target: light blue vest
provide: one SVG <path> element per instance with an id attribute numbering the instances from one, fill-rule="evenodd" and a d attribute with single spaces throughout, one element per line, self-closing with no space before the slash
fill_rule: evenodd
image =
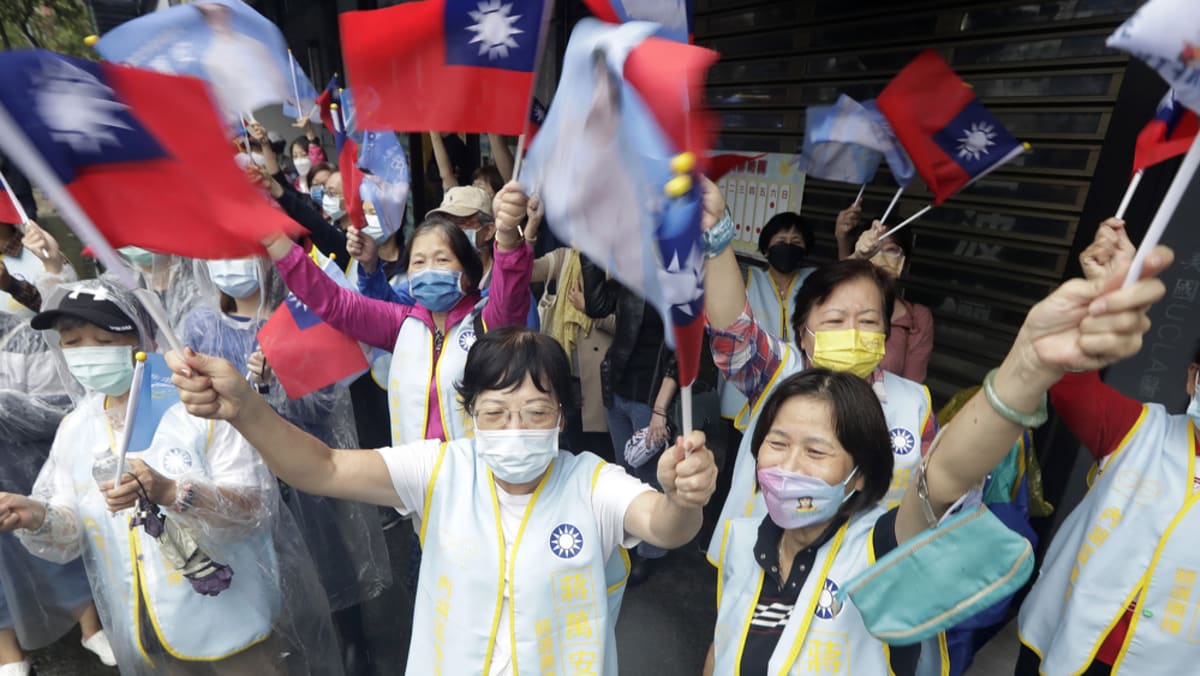
<path id="1" fill-rule="evenodd" d="M 932 408 L 929 392 L 925 386 L 885 371 L 882 378 L 887 402 L 881 402 L 892 443 L 894 464 L 892 482 L 884 499 L 884 505 L 889 508 L 897 506 L 921 457 L 921 434 L 931 415 Z M 717 523 L 722 524 L 731 519 L 747 517 L 760 521 L 767 513 L 765 503 L 757 488 L 755 459 L 751 451 L 753 432 L 763 405 L 779 382 L 805 369 L 799 351 L 787 344 L 780 366 L 750 410 L 750 423 L 739 446 L 731 479 L 730 488 Z M 716 565 L 715 552 L 719 551 L 720 527 L 714 533 L 707 550 L 710 563 Z"/>
<path id="2" fill-rule="evenodd" d="M 795 294 L 815 268 L 807 267 L 799 269 L 789 289 L 781 292 L 766 269 L 750 266 L 746 279 L 747 299 L 756 320 L 766 331 L 786 342 L 793 341 L 791 322 Z M 739 429 L 745 430 L 748 423 L 748 403 L 746 397 L 735 387 L 726 383 L 722 377 L 719 382 L 722 417 L 734 420 Z"/>
<path id="3" fill-rule="evenodd" d="M 852 601 L 836 602 L 839 587 L 872 564 L 875 559 L 871 544 L 874 525 L 884 511 L 880 506 L 855 517 L 820 549 L 769 663 L 768 673 L 772 675 L 838 674 L 842 676 L 883 676 L 890 673 L 888 646 L 870 635 Z M 735 519 L 726 523 L 718 564 L 718 614 L 714 637 L 714 674 L 730 676 L 740 673 L 742 651 L 765 576 L 763 569 L 755 560 L 754 551 L 761 519 Z M 944 639 L 940 636 L 923 644 L 918 674 L 948 674 Z"/>
<path id="4" fill-rule="evenodd" d="M 393 351 L 398 358 L 391 360 L 388 384 L 388 396 L 393 446 L 425 440 L 426 421 L 429 414 L 429 390 L 431 378 L 436 385 L 443 431 L 447 440 L 473 437 L 473 421 L 460 404 L 454 384 L 462 378 L 468 352 L 478 338 L 475 334 L 475 313 L 481 311 L 477 308 L 447 330 L 441 351 L 434 363 L 434 335 L 420 318 L 410 316 L 402 323 Z"/>
<path id="5" fill-rule="evenodd" d="M 561 451 L 533 494 L 507 559 L 496 486 L 489 469 L 476 458 L 471 440 L 457 440 L 443 445 L 427 492 L 421 537 L 423 550 L 412 641 L 407 668 L 408 674 L 489 674 L 496 640 L 508 642 L 513 674 L 572 673 L 617 674 L 615 625 L 628 572 L 628 557 L 620 547 L 605 562 L 591 497 L 603 460 L 587 452 L 577 456 Z M 497 636 L 501 612 L 508 614 L 509 635 Z"/>
<path id="6" fill-rule="evenodd" d="M 158 542 L 140 527 L 130 528 L 133 510 L 110 513 L 91 473 L 95 454 L 110 448 L 110 436 L 105 419 L 92 416 L 63 423 L 73 443 L 68 447 L 75 492 L 79 498 L 78 513 L 87 531 L 87 545 L 95 550 L 93 557 L 104 569 L 92 572 L 102 576 L 114 598 L 124 601 L 113 613 L 135 608 L 135 617 L 145 609 L 158 640 L 174 657 L 183 660 L 213 661 L 227 658 L 266 639 L 271 634 L 273 621 L 280 611 L 278 566 L 268 527 L 244 540 L 223 544 L 214 557 L 234 570 L 231 587 L 214 597 L 200 594 L 160 555 Z M 164 413 L 148 451 L 128 455 L 142 460 L 168 478 L 209 476 L 206 454 L 214 423 L 190 417 L 179 403 Z M 137 648 L 148 661 L 139 624 L 135 624 Z M 169 520 L 173 513 L 163 508 Z"/>
<path id="7" fill-rule="evenodd" d="M 1200 650 L 1200 494 L 1194 487 L 1196 455 L 1194 428 L 1186 415 L 1171 415 L 1159 404 L 1149 404 L 1120 446 L 1112 454 L 1084 500 L 1070 514 L 1051 543 L 1039 577 L 1019 613 L 1019 631 L 1022 642 L 1042 657 L 1043 674 L 1076 674 L 1085 669 L 1116 622 L 1136 600 L 1126 641 L 1112 670 L 1114 675 L 1175 674 L 1196 673 Z"/>

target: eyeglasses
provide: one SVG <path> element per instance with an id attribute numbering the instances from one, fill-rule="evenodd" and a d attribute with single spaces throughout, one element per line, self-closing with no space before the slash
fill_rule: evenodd
<path id="1" fill-rule="evenodd" d="M 516 411 L 523 427 L 527 428 L 542 429 L 550 428 L 558 422 L 558 408 L 545 404 L 531 404 Z M 501 429 L 506 427 L 511 423 L 513 410 L 496 406 L 488 406 L 477 410 L 475 414 L 476 426 L 480 429 Z"/>

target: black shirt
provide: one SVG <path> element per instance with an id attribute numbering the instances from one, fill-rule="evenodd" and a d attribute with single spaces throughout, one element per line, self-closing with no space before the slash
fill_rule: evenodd
<path id="1" fill-rule="evenodd" d="M 744 642 L 740 670 L 744 676 L 755 676 L 768 673 L 768 664 L 796 604 L 799 595 L 815 562 L 819 549 L 831 540 L 844 523 L 844 519 L 833 521 L 815 541 L 795 555 L 788 579 L 782 580 L 777 547 L 784 531 L 767 515 L 760 526 L 754 550 L 755 560 L 764 570 L 763 582 Z M 896 509 L 891 509 L 878 519 L 872 532 L 873 546 L 878 558 L 898 547 L 895 535 Z M 914 675 L 921 648 L 919 644 L 905 647 L 890 646 L 890 662 L 896 676 Z"/>
<path id="2" fill-rule="evenodd" d="M 634 346 L 624 370 L 617 377 L 613 391 L 628 400 L 653 406 L 663 374 L 664 326 L 658 311 L 648 304 L 644 308 L 642 320 Z"/>

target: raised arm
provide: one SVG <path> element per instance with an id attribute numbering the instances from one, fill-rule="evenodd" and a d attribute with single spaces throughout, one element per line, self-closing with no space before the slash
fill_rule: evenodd
<path id="1" fill-rule="evenodd" d="M 505 140 L 504 135 L 489 133 L 488 136 L 491 152 L 498 170 L 503 180 L 507 182 L 518 178 L 513 176 L 514 162 L 514 157 Z"/>
<path id="2" fill-rule="evenodd" d="M 732 247 L 726 242 L 719 252 L 713 251 L 711 245 L 706 245 L 708 258 L 705 264 L 705 302 L 706 320 L 709 327 L 715 329 L 724 329 L 737 320 L 746 305 L 747 294 L 744 280 Z M 702 177 L 702 194 L 704 209 L 702 220 L 702 229 L 711 236 L 733 226 L 726 219 L 726 204 L 720 189 L 706 177 Z"/>
<path id="3" fill-rule="evenodd" d="M 518 183 L 510 182 L 494 197 L 494 209 L 496 224 L 493 273 L 489 298 L 483 309 L 483 319 L 488 330 L 508 326 L 523 326 L 530 309 L 530 282 L 533 264 L 532 251 L 518 231 L 518 226 L 526 213 L 528 200 Z"/>
<path id="4" fill-rule="evenodd" d="M 1104 279 L 1069 281 L 1031 309 L 1013 345 L 990 382 L 992 397 L 980 390 L 943 430 L 929 455 L 926 473 L 930 507 L 936 517 L 982 480 L 1007 453 L 1026 425 L 1019 420 L 1041 410 L 1048 389 L 1067 371 L 1096 370 L 1139 352 L 1143 335 L 1149 328 L 1148 308 L 1165 294 L 1165 287 L 1155 276 L 1169 265 L 1174 255 L 1167 247 L 1158 247 L 1148 258 L 1140 281 L 1125 289 L 1118 288 L 1129 265 L 1126 261 Z M 900 543 L 925 529 L 928 525 L 915 485 L 904 494 L 896 521 L 896 536 Z"/>
<path id="5" fill-rule="evenodd" d="M 661 454 L 657 469 L 657 475 L 664 492 L 648 491 L 634 499 L 625 514 L 625 529 L 627 533 L 656 546 L 670 549 L 682 546 L 694 538 L 703 521 L 703 508 L 714 493 L 717 472 L 711 451 L 706 447 L 704 433 L 694 430 L 688 437 L 678 437 L 676 444 Z"/>
<path id="6" fill-rule="evenodd" d="M 458 186 L 458 180 L 454 170 L 446 148 L 444 140 L 440 132 L 432 131 L 429 133 L 435 161 L 445 189 Z"/>
<path id="7" fill-rule="evenodd" d="M 284 420 L 256 393 L 251 390 L 244 377 L 225 360 L 195 353 L 188 348 L 186 355 L 168 354 L 167 360 L 174 373 L 172 378 L 189 413 L 198 417 L 227 420 L 259 453 L 271 471 L 291 486 L 308 493 L 402 508 L 385 463 L 377 451 L 369 450 L 335 450 Z"/>
<path id="8" fill-rule="evenodd" d="M 283 237 L 279 237 L 268 243 L 266 247 L 289 290 L 316 315 L 339 331 L 357 340 L 388 351 L 392 350 L 401 325 L 411 310 L 411 306 L 370 299 L 342 287 L 317 267 L 298 245 Z"/>

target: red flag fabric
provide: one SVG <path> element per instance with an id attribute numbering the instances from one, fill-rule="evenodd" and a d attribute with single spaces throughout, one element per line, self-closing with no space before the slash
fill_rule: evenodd
<path id="1" fill-rule="evenodd" d="M 662 128 L 677 149 L 694 153 L 699 162 L 704 162 L 716 126 L 708 113 L 703 112 L 704 90 L 707 71 L 718 59 L 718 54 L 711 50 L 665 39 L 652 37 L 645 40 L 630 51 L 624 63 L 624 74 L 629 83 L 639 93 Z"/>
<path id="2" fill-rule="evenodd" d="M 717 182 L 726 174 L 736 168 L 748 162 L 762 158 L 766 154 L 748 155 L 743 155 L 731 153 L 725 153 L 710 157 L 708 163 L 708 169 L 706 173 L 710 180 Z"/>
<path id="3" fill-rule="evenodd" d="M 508 0 L 503 3 L 481 3 L 476 0 L 421 0 L 376 10 L 340 13 L 340 31 L 347 77 L 354 90 L 358 129 L 521 134 L 529 114 L 530 99 L 544 16 L 548 10 L 546 0 Z"/>
<path id="4" fill-rule="evenodd" d="M 290 293 L 257 334 L 260 348 L 290 399 L 299 398 L 366 370 L 369 366 L 359 344 L 322 321 Z"/>
<path id="5" fill-rule="evenodd" d="M 318 109 L 320 118 L 323 124 L 330 133 L 337 134 L 338 132 L 334 124 L 330 107 L 334 100 L 334 93 L 337 87 L 337 78 L 336 74 L 330 81 L 327 86 L 317 97 L 315 103 Z"/>
<path id="6" fill-rule="evenodd" d="M 4 187 L 4 178 L 0 175 L 0 223 L 14 224 L 18 224 L 22 222 L 20 212 L 7 191 Z"/>
<path id="7" fill-rule="evenodd" d="M 934 50 L 925 50 L 902 69 L 877 98 L 876 104 L 888 121 L 934 196 L 933 204 L 940 204 L 957 191 L 1020 154 L 1025 148 L 977 100 L 972 90 Z"/>
<path id="8" fill-rule="evenodd" d="M 195 78 L 168 75 L 114 64 L 89 62 L 39 50 L 18 50 L 0 55 L 0 101 L 20 130 L 113 247 L 135 245 L 158 252 L 207 259 L 236 258 L 262 253 L 260 241 L 283 232 L 300 232 L 299 227 L 248 182 L 235 161 L 224 125 L 219 121 L 205 83 Z"/>
<path id="9" fill-rule="evenodd" d="M 355 227 L 362 229 L 366 224 L 360 190 L 364 175 L 358 165 L 358 145 L 347 136 L 339 153 L 339 170 L 342 178 L 343 192 L 347 213 Z"/>
<path id="10" fill-rule="evenodd" d="M 1197 114 L 1184 106 L 1175 97 L 1174 90 L 1170 90 L 1162 100 L 1154 117 L 1138 135 L 1134 152 L 1133 173 L 1187 152 L 1198 132 L 1198 121 Z"/>

